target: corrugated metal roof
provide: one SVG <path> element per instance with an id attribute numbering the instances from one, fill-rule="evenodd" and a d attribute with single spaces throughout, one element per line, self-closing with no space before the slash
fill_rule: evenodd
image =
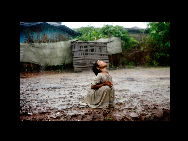
<path id="1" fill-rule="evenodd" d="M 77 35 L 79 35 L 79 33 L 75 31 L 64 25 L 62 25 L 56 22 L 20 22 L 20 27 L 24 26 L 22 27 L 28 27 L 37 25 L 42 24 L 48 24 L 48 25 L 56 27 L 70 34 Z"/>

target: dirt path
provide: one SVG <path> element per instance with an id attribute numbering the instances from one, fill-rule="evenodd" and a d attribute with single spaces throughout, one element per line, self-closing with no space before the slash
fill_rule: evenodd
<path id="1" fill-rule="evenodd" d="M 20 78 L 20 121 L 25 120 L 44 120 L 51 121 L 56 120 L 65 121 L 69 120 L 73 121 L 77 121 L 88 120 L 88 121 L 95 120 L 99 121 L 108 120 L 116 121 L 122 120 L 126 121 L 141 120 L 170 120 L 170 68 L 145 68 L 137 67 L 132 69 L 128 69 L 110 70 L 109 72 L 111 75 L 114 83 L 116 98 L 115 103 L 115 108 L 105 109 L 92 109 L 86 106 L 80 105 L 79 102 L 82 101 L 87 94 L 87 90 L 90 86 L 90 82 L 92 81 L 95 76 L 93 72 L 89 71 L 78 73 L 43 74 L 34 77 L 26 78 Z"/>

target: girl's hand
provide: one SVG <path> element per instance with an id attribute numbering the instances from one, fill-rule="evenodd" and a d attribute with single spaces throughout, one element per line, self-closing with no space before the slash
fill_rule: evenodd
<path id="1" fill-rule="evenodd" d="M 113 85 L 111 81 L 105 81 L 104 83 L 95 85 L 92 84 L 91 87 L 91 89 L 97 89 L 103 86 L 107 86 L 112 87 Z"/>
<path id="2" fill-rule="evenodd" d="M 112 82 L 110 81 L 105 81 L 105 84 L 111 87 L 112 86 L 113 86 Z"/>

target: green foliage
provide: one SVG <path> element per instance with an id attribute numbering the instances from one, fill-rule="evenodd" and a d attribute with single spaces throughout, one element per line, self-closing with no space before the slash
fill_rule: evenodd
<path id="1" fill-rule="evenodd" d="M 102 30 L 98 28 L 94 28 L 93 26 L 89 26 L 85 27 L 82 27 L 78 29 L 74 29 L 80 33 L 82 34 L 79 36 L 77 36 L 77 39 L 84 41 L 91 41 L 96 40 L 100 38 L 107 38 L 107 36 L 103 35 L 101 31 Z"/>
<path id="2" fill-rule="evenodd" d="M 105 25 L 104 28 L 103 26 L 101 30 L 103 34 L 108 36 L 109 39 L 113 34 L 113 29 L 114 31 L 113 25 Z"/>
<path id="3" fill-rule="evenodd" d="M 124 62 L 124 64 L 127 64 L 128 63 L 126 59 Z"/>
<path id="4" fill-rule="evenodd" d="M 134 63 L 133 62 L 129 62 L 128 68 L 133 68 Z"/>
<path id="5" fill-rule="evenodd" d="M 108 36 L 109 38 L 112 37 L 121 37 L 122 40 L 124 40 L 127 35 L 128 37 L 128 34 L 126 33 L 128 33 L 126 29 L 125 29 L 121 26 L 115 25 L 117 26 L 110 25 L 106 25 L 104 26 L 103 26 L 101 30 L 103 34 Z"/>
<path id="6" fill-rule="evenodd" d="M 136 42 L 137 44 L 137 40 L 128 35 L 128 31 L 121 26 L 115 25 L 117 26 L 110 25 L 106 25 L 104 26 L 100 29 L 101 28 L 95 28 L 92 26 L 82 27 L 78 29 L 74 29 L 77 31 L 82 34 L 79 36 L 77 36 L 77 39 L 84 41 L 91 41 L 96 40 L 102 38 L 119 37 L 121 37 L 122 43 L 122 47 L 128 50 L 133 46 L 134 46 Z"/>
<path id="7" fill-rule="evenodd" d="M 64 66 L 64 64 L 61 64 L 57 66 L 62 68 L 60 70 L 60 68 L 55 71 L 60 72 L 63 70 Z"/>
<path id="8" fill-rule="evenodd" d="M 159 62 L 158 64 L 155 60 L 152 60 L 153 65 L 154 67 L 158 66 Z"/>
<path id="9" fill-rule="evenodd" d="M 152 41 L 152 46 L 153 46 L 152 50 L 153 50 L 151 55 L 150 64 L 151 65 L 155 66 L 160 65 L 170 65 L 170 22 L 151 22 L 147 25 L 150 26 L 150 41 Z"/>
<path id="10" fill-rule="evenodd" d="M 150 25 L 150 31 L 148 35 L 144 40 L 145 40 L 144 44 L 138 41 L 133 37 L 129 35 L 128 36 L 128 31 L 121 26 L 115 25 L 117 26 L 109 25 L 105 25 L 101 28 L 96 28 L 92 26 L 82 27 L 78 29 L 74 29 L 77 31 L 82 34 L 79 36 L 77 36 L 77 39 L 84 41 L 91 41 L 96 40 L 101 38 L 120 37 L 121 37 L 121 45 L 123 50 L 129 51 L 134 47 L 141 45 L 140 51 L 147 50 L 151 51 L 151 53 L 150 54 L 146 56 L 146 66 L 170 65 L 170 22 L 148 22 L 148 28 Z M 130 68 L 132 68 L 134 64 L 133 62 L 129 62 L 129 69 Z M 145 30 L 140 29 L 141 34 L 145 32 Z M 122 62 L 126 64 L 128 63 L 128 62 Z M 112 67 L 114 66 L 110 64 L 111 68 Z"/>
<path id="11" fill-rule="evenodd" d="M 110 63 L 109 63 L 109 66 L 112 68 L 116 67 L 112 64 Z"/>
<path id="12" fill-rule="evenodd" d="M 104 118 L 104 121 L 113 121 L 113 118 Z"/>
<path id="13" fill-rule="evenodd" d="M 62 71 L 60 69 L 56 70 L 56 71 L 60 73 Z"/>
<path id="14" fill-rule="evenodd" d="M 103 26 L 101 30 L 104 36 L 105 35 L 109 37 L 109 38 L 112 37 L 121 37 L 122 44 L 122 48 L 127 49 L 125 50 L 130 50 L 137 42 L 138 41 L 134 38 L 130 38 L 132 37 L 128 35 L 128 31 L 121 26 L 115 25 L 117 26 L 110 25 L 106 25 L 104 26 Z"/>

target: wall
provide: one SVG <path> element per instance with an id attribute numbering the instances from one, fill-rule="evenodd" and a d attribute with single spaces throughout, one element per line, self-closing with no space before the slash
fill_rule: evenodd
<path id="1" fill-rule="evenodd" d="M 40 65 L 41 66 L 51 66 L 56 65 L 67 64 L 72 63 L 72 53 L 71 44 L 70 40 L 68 41 L 64 41 L 52 43 L 20 43 L 20 62 L 28 62 Z"/>
<path id="2" fill-rule="evenodd" d="M 122 52 L 121 43 L 121 38 L 119 37 L 111 37 L 113 38 L 108 39 L 110 38 L 102 38 L 95 41 L 98 42 L 105 42 L 112 41 L 114 42 L 107 43 L 107 47 L 108 55 L 110 55 L 120 53 Z"/>
<path id="3" fill-rule="evenodd" d="M 69 40 L 67 41 L 63 41 L 51 43 L 20 43 L 20 62 L 28 62 L 40 65 L 41 66 L 52 66 L 64 64 L 69 64 L 73 62 L 72 52 L 71 43 L 73 40 Z M 122 52 L 121 45 L 121 39 L 117 37 L 114 37 L 110 39 L 112 41 L 113 39 L 113 42 L 107 43 L 107 48 L 108 54 L 113 54 L 120 53 Z M 100 40 L 96 40 L 95 42 L 108 42 L 109 39 L 98 39 Z"/>
<path id="4" fill-rule="evenodd" d="M 138 41 L 140 42 L 141 40 L 141 42 L 149 35 L 147 34 L 143 33 L 145 34 L 141 33 L 136 33 L 138 34 L 127 34 L 133 37 Z"/>

